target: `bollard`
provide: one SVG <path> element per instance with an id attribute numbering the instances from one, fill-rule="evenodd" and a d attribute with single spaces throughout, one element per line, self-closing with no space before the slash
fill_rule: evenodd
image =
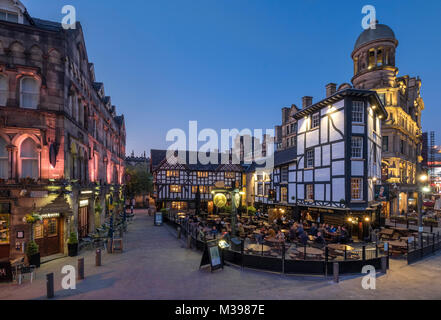
<path id="1" fill-rule="evenodd" d="M 177 229 L 177 238 L 180 239 L 181 239 L 181 229 L 179 226 Z"/>
<path id="2" fill-rule="evenodd" d="M 385 256 L 381 257 L 381 267 L 382 273 L 386 274 L 387 272 L 387 258 L 388 257 Z"/>
<path id="3" fill-rule="evenodd" d="M 96 266 L 101 266 L 101 251 L 102 250 L 98 249 L 96 251 Z"/>
<path id="4" fill-rule="evenodd" d="M 79 260 L 78 258 L 78 280 L 83 280 L 84 278 L 84 258 L 80 258 Z"/>
<path id="5" fill-rule="evenodd" d="M 46 275 L 47 283 L 47 298 L 50 299 L 54 298 L 54 274 L 52 273 Z"/>
<path id="6" fill-rule="evenodd" d="M 191 249 L 191 242 L 192 238 L 191 240 L 191 236 L 192 235 L 188 234 L 187 239 L 187 249 Z"/>
<path id="7" fill-rule="evenodd" d="M 333 269 L 334 281 L 335 283 L 339 283 L 339 263 L 335 262 L 337 263 L 333 263 Z"/>

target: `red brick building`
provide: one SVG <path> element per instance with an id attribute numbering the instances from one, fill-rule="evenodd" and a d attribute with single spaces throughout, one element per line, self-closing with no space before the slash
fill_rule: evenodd
<path id="1" fill-rule="evenodd" d="M 20 1 L 1 1 L 0 2 L 0 258 L 14 257 L 21 254 L 31 235 L 31 226 L 23 222 L 26 214 L 37 213 L 44 219 L 33 227 L 33 234 L 43 256 L 67 252 L 67 240 L 70 232 L 78 232 L 80 239 L 104 222 L 107 212 L 106 207 L 112 194 L 113 200 L 121 196 L 123 177 L 126 139 L 124 117 L 118 116 L 110 98 L 105 93 L 103 84 L 96 82 L 93 64 L 89 62 L 81 26 L 78 22 L 75 30 L 64 30 L 60 23 L 41 20 L 31 17 Z"/>

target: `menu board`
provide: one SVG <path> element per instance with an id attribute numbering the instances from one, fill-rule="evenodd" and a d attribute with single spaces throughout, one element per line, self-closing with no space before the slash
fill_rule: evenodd
<path id="1" fill-rule="evenodd" d="M 155 213 L 155 225 L 158 226 L 162 226 L 163 222 L 163 217 L 162 212 L 159 212 Z"/>
<path id="2" fill-rule="evenodd" d="M 0 244 L 8 244 L 9 242 L 9 218 L 10 220 L 9 214 L 0 214 Z"/>

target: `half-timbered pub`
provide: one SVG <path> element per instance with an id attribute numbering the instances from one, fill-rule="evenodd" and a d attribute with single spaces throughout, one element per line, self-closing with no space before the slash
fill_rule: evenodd
<path id="1" fill-rule="evenodd" d="M 217 164 L 210 163 L 208 164 L 202 164 L 196 153 L 197 164 L 189 164 L 189 162 L 172 164 L 167 159 L 167 150 L 151 150 L 151 171 L 153 175 L 154 187 L 154 195 L 158 207 L 176 209 L 182 210 L 187 209 L 194 209 L 196 204 L 196 196 L 199 189 L 201 205 L 201 209 L 211 214 L 214 210 L 211 192 L 216 182 L 223 182 L 226 187 L 236 187 L 242 190 L 243 186 L 244 167 L 240 164 L 233 164 L 230 157 L 229 164 L 222 164 L 222 153 L 217 153 L 214 158 L 218 159 Z M 186 160 L 190 159 L 195 153 L 186 151 Z"/>

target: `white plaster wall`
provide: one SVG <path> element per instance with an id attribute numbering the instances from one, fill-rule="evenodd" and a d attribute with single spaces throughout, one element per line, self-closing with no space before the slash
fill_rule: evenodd
<path id="1" fill-rule="evenodd" d="M 331 198 L 331 184 L 326 184 L 326 196 L 325 201 L 329 201 L 333 200 Z"/>
<path id="2" fill-rule="evenodd" d="M 298 134 L 297 139 L 297 155 L 300 156 L 304 154 L 304 144 L 305 134 Z"/>
<path id="3" fill-rule="evenodd" d="M 324 201 L 324 184 L 315 184 L 314 189 L 314 199 L 320 201 Z"/>
<path id="4" fill-rule="evenodd" d="M 317 167 L 321 166 L 321 147 L 316 147 L 314 151 L 315 161 L 314 160 L 314 165 Z"/>
<path id="5" fill-rule="evenodd" d="M 342 161 L 336 161 L 332 163 L 332 174 L 333 176 L 338 175 L 344 175 L 345 173 L 345 169 L 344 171 L 345 165 L 344 160 L 340 160 Z"/>
<path id="6" fill-rule="evenodd" d="M 302 171 L 298 171 L 297 174 L 297 182 L 303 182 Z"/>
<path id="7" fill-rule="evenodd" d="M 313 170 L 305 170 L 304 173 L 304 182 L 312 182 L 313 180 Z"/>
<path id="8" fill-rule="evenodd" d="M 296 172 L 289 172 L 289 182 L 296 182 Z"/>
<path id="9" fill-rule="evenodd" d="M 328 117 L 325 117 L 321 119 L 321 125 L 320 129 L 321 133 L 321 143 L 327 143 L 328 141 Z"/>
<path id="10" fill-rule="evenodd" d="M 332 201 L 338 202 L 342 199 L 346 200 L 345 195 L 345 179 L 343 178 L 335 178 L 337 179 L 333 179 L 332 184 L 333 193 L 332 197 Z"/>
<path id="11" fill-rule="evenodd" d="M 306 133 L 306 147 L 309 148 L 315 146 L 319 144 L 319 130 L 315 129 L 317 130 L 310 131 Z"/>
<path id="12" fill-rule="evenodd" d="M 330 181 L 330 176 L 331 176 L 330 172 L 330 168 L 324 168 L 320 169 L 316 169 L 315 172 L 315 181 L 320 181 L 318 182 L 326 181 Z"/>
<path id="13" fill-rule="evenodd" d="M 364 161 L 351 161 L 351 172 L 352 176 L 363 176 L 364 174 Z"/>
<path id="14" fill-rule="evenodd" d="M 331 165 L 330 164 L 331 160 L 330 157 L 330 145 L 325 145 L 323 146 L 322 147 L 322 154 L 323 158 L 322 160 L 323 166 Z"/>
<path id="15" fill-rule="evenodd" d="M 345 146 L 344 142 L 340 142 L 336 143 L 333 143 L 332 146 L 332 159 L 340 159 L 345 157 L 345 152 L 344 148 Z"/>
<path id="16" fill-rule="evenodd" d="M 297 199 L 302 200 L 304 199 L 304 185 L 302 184 L 297 184 Z"/>
<path id="17" fill-rule="evenodd" d="M 295 183 L 291 183 L 289 184 L 288 195 L 288 202 L 291 203 L 295 203 L 296 200 L 292 200 L 293 195 L 295 198 L 296 196 L 296 185 Z"/>

